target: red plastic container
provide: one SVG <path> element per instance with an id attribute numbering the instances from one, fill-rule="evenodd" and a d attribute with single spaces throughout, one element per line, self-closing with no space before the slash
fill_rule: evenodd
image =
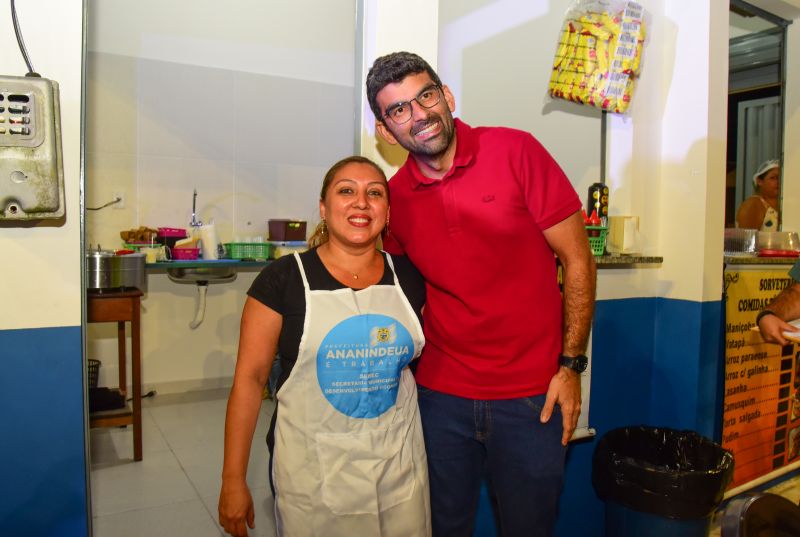
<path id="1" fill-rule="evenodd" d="M 171 250 L 172 260 L 194 260 L 198 259 L 199 253 L 199 248 L 172 248 Z"/>

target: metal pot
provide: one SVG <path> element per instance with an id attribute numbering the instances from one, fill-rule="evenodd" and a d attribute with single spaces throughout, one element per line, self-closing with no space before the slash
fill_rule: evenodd
<path id="1" fill-rule="evenodd" d="M 125 288 L 136 288 L 144 292 L 146 291 L 145 254 L 139 253 L 116 255 L 114 251 L 96 250 L 86 253 L 87 288 L 91 290 L 117 290 Z"/>

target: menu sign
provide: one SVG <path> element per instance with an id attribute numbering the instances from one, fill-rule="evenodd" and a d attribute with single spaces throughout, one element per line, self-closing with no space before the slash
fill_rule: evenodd
<path id="1" fill-rule="evenodd" d="M 783 347 L 764 343 L 757 332 L 752 330 L 756 316 L 780 291 L 793 282 L 786 272 L 772 271 L 741 271 L 725 273 L 726 300 L 724 401 L 723 410 L 722 446 L 734 453 L 735 466 L 731 489 L 780 468 L 800 458 L 800 356 L 793 343 Z"/>

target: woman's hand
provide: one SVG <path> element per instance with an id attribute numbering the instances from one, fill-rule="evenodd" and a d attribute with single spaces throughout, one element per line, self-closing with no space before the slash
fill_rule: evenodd
<path id="1" fill-rule="evenodd" d="M 251 494 L 244 480 L 229 481 L 223 480 L 218 506 L 219 522 L 226 532 L 235 537 L 247 537 L 247 527 L 254 529 L 254 508 Z"/>
<path id="2" fill-rule="evenodd" d="M 247 537 L 247 526 L 254 529 L 254 506 L 246 480 L 250 450 L 262 400 L 263 388 L 267 383 L 282 325 L 282 316 L 249 296 L 245 302 L 240 329 L 239 347 L 233 384 L 226 411 L 222 484 L 219 501 L 219 521 L 226 532 L 236 537 Z"/>

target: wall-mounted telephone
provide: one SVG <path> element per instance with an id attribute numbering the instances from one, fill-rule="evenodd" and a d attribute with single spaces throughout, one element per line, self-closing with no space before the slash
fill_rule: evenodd
<path id="1" fill-rule="evenodd" d="M 0 220 L 33 220 L 59 218 L 64 217 L 64 185 L 58 83 L 44 78 L 0 76 Z"/>
<path id="2" fill-rule="evenodd" d="M 15 0 L 10 0 L 13 25 L 20 51 L 28 68 L 26 77 L 0 76 L 0 221 L 59 219 L 65 216 L 64 184 L 58 83 L 42 77 L 34 71 L 24 44 L 16 15 Z"/>

